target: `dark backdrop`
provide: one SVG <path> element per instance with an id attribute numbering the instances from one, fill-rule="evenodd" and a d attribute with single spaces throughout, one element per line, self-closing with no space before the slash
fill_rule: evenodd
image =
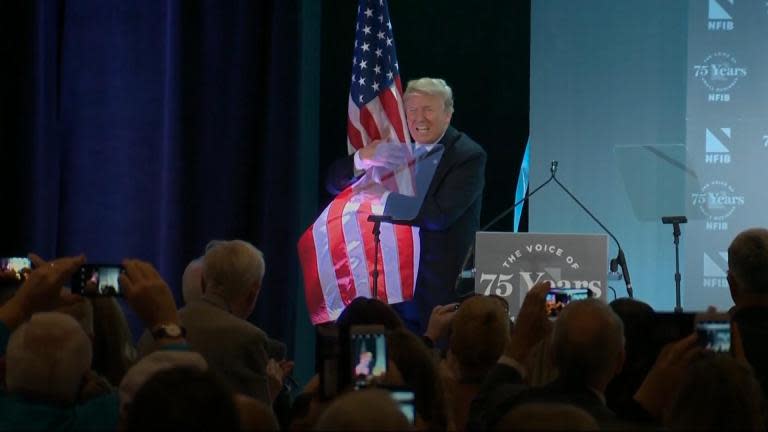
<path id="1" fill-rule="evenodd" d="M 18 1 L 0 4 L 0 110 L 1 176 L 4 224 L 0 252 L 4 256 L 36 251 L 45 257 L 85 253 L 90 262 L 118 262 L 126 256 L 152 261 L 176 292 L 180 293 L 180 277 L 186 262 L 201 254 L 208 239 L 244 238 L 265 251 L 268 267 L 266 285 L 253 320 L 275 336 L 291 343 L 297 292 L 295 246 L 298 230 L 295 168 L 302 143 L 298 138 L 299 5 L 290 1 L 118 1 L 84 0 Z"/>

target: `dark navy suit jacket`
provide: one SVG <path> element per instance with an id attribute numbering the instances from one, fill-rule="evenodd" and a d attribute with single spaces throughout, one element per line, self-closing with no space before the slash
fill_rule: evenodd
<path id="1" fill-rule="evenodd" d="M 485 178 L 486 152 L 468 136 L 449 126 L 440 142 L 445 148 L 417 217 L 408 224 L 420 227 L 420 261 L 414 298 L 415 316 L 403 316 L 407 320 L 418 320 L 418 324 L 408 323 L 410 328 L 421 332 L 425 330 L 429 316 L 434 306 L 455 301 L 454 285 L 465 256 L 471 245 L 479 225 L 482 196 Z M 355 180 L 353 155 L 336 161 L 329 169 L 326 184 L 330 193 L 338 193 Z M 408 198 L 393 193 L 388 199 L 388 207 L 389 201 Z"/>

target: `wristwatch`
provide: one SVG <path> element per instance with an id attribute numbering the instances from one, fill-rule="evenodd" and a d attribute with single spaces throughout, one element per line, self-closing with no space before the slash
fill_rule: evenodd
<path id="1" fill-rule="evenodd" d="M 186 329 L 176 324 L 161 324 L 152 329 L 151 333 L 154 339 L 157 340 L 163 338 L 181 338 L 185 337 L 186 333 Z"/>

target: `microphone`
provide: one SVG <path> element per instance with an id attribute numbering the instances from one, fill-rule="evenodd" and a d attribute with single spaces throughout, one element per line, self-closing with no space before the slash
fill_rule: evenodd
<path id="1" fill-rule="evenodd" d="M 625 256 L 623 251 L 620 247 L 618 253 L 616 260 L 618 265 L 622 271 L 622 275 L 624 279 L 628 296 L 629 298 L 633 298 L 633 289 L 627 265 Z"/>
<path id="2" fill-rule="evenodd" d="M 554 160 L 551 161 L 550 172 L 553 177 L 556 174 L 558 166 L 558 161 Z"/>

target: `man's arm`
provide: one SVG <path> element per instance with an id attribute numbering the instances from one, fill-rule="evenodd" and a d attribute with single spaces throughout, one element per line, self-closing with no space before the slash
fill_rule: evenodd
<path id="1" fill-rule="evenodd" d="M 77 257 L 71 257 L 54 260 L 34 269 L 11 299 L 0 307 L 0 355 L 4 354 L 10 334 L 20 325 L 28 319 L 33 313 L 52 310 L 63 304 L 70 304 L 81 301 L 81 297 L 65 292 L 62 288 L 64 284 L 85 261 L 85 257 L 81 255 Z"/>
<path id="2" fill-rule="evenodd" d="M 381 167 L 389 169 L 394 169 L 406 163 L 407 149 L 406 144 L 390 141 L 388 136 L 381 139 L 373 141 L 353 154 L 335 161 L 329 168 L 326 175 L 326 188 L 328 192 L 336 195 L 362 176 L 370 167 Z"/>
<path id="3" fill-rule="evenodd" d="M 428 188 L 434 188 L 434 194 L 427 193 L 421 206 L 418 216 L 412 221 L 413 225 L 435 231 L 445 230 L 453 224 L 471 205 L 483 192 L 485 176 L 486 153 L 480 149 L 449 168 L 448 172 L 443 179 L 432 179 L 440 184 L 422 186 Z M 414 200 L 413 197 L 392 193 L 387 200 L 387 207 L 394 208 L 406 206 L 406 202 Z M 417 180 L 418 185 L 422 183 Z"/>

